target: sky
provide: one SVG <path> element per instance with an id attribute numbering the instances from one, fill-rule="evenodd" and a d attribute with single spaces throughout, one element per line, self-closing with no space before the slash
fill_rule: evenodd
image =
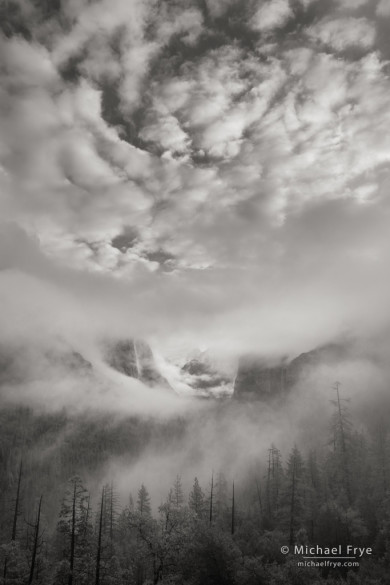
<path id="1" fill-rule="evenodd" d="M 151 340 L 163 355 L 176 355 L 195 347 L 209 347 L 226 356 L 248 352 L 291 357 L 343 336 L 389 339 L 389 278 L 390 86 L 390 0 L 165 0 L 36 1 L 10 0 L 0 5 L 0 327 L 2 339 L 60 336 L 86 345 L 103 336 L 136 337 Z"/>

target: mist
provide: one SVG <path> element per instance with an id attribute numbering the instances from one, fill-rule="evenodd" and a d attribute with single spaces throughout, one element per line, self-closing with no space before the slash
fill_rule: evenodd
<path id="1" fill-rule="evenodd" d="M 8 370 L 8 380 L 2 383 L 1 408 L 19 407 L 31 408 L 37 417 L 63 413 L 68 421 L 63 433 L 58 435 L 54 444 L 40 446 L 33 456 L 41 466 L 71 437 L 88 424 L 113 432 L 137 419 L 147 433 L 144 442 L 133 452 L 105 456 L 93 474 L 87 473 L 86 479 L 91 486 L 91 493 L 97 495 L 102 484 L 113 482 L 123 504 L 127 503 L 130 492 L 135 498 L 141 483 L 147 485 L 155 510 L 165 500 L 175 477 L 180 475 L 185 490 L 189 491 L 195 475 L 207 491 L 213 474 L 223 473 L 228 480 L 242 486 L 256 478 L 263 482 L 268 452 L 271 445 L 278 446 L 285 459 L 295 444 L 305 454 L 326 452 L 332 439 L 332 418 L 335 412 L 335 381 L 339 381 L 342 400 L 348 402 L 349 417 L 357 431 L 372 434 L 378 425 L 390 416 L 390 401 L 388 393 L 390 371 L 380 352 L 373 351 L 374 345 L 356 343 L 341 362 L 328 364 L 324 363 L 310 369 L 285 397 L 268 402 L 264 399 L 242 402 L 231 397 L 204 399 L 176 393 L 163 387 L 149 387 L 137 379 L 129 378 L 107 366 L 97 349 L 82 356 L 94 369 L 78 369 L 68 363 L 70 347 L 59 339 L 50 348 L 42 342 L 31 347 L 24 345 L 8 347 L 14 357 L 12 368 Z"/>

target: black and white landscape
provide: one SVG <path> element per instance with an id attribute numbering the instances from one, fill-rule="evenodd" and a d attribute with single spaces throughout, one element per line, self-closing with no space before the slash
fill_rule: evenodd
<path id="1" fill-rule="evenodd" d="M 389 585 L 390 565 L 390 0 L 0 0 L 0 585 Z M 341 558 L 351 545 L 367 551 L 339 565 L 308 566 L 305 551 L 336 547 Z"/>

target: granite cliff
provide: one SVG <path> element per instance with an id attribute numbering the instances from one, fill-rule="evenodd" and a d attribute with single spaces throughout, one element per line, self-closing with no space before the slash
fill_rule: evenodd
<path id="1" fill-rule="evenodd" d="M 171 388 L 168 382 L 159 372 L 154 359 L 153 353 L 149 345 L 144 341 L 132 339 L 124 339 L 105 343 L 103 352 L 106 363 L 115 370 L 129 377 L 135 378 L 146 384 L 151 386 L 158 385 L 167 388 Z"/>
<path id="2" fill-rule="evenodd" d="M 269 363 L 263 358 L 256 356 L 245 356 L 240 359 L 234 385 L 233 398 L 239 400 L 258 400 L 269 402 L 282 398 L 288 394 L 296 384 L 317 367 L 323 364 L 332 364 L 339 363 L 348 358 L 349 350 L 347 346 L 339 344 L 330 344 L 302 354 L 290 361 L 284 359 L 277 362 Z"/>

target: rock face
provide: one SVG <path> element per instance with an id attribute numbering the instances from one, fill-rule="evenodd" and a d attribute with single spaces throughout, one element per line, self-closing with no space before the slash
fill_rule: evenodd
<path id="1" fill-rule="evenodd" d="M 76 379 L 92 378 L 100 375 L 95 363 L 89 361 L 80 353 L 64 342 L 57 340 L 50 348 L 37 344 L 32 346 L 27 344 L 7 346 L 0 344 L 0 384 L 20 384 L 36 380 L 59 379 L 69 376 Z M 125 340 L 117 340 L 105 343 L 103 347 L 103 357 L 106 363 L 112 368 L 128 377 L 135 378 L 150 386 L 159 386 L 171 389 L 170 385 L 158 370 L 150 347 L 143 341 L 129 339 Z"/>
<path id="2" fill-rule="evenodd" d="M 338 344 L 332 344 L 301 354 L 290 362 L 284 361 L 270 366 L 262 359 L 252 356 L 245 356 L 240 360 L 234 386 L 233 398 L 239 400 L 259 400 L 270 402 L 280 399 L 287 395 L 290 390 L 314 368 L 324 363 L 330 364 L 342 361 L 349 355 L 346 347 Z"/>
<path id="3" fill-rule="evenodd" d="M 108 365 L 117 371 L 129 377 L 135 378 L 149 385 L 159 385 L 167 388 L 171 388 L 166 379 L 160 374 L 156 366 L 152 351 L 148 344 L 142 341 L 130 339 L 126 339 L 109 343 L 105 349 L 105 359 Z"/>
<path id="4" fill-rule="evenodd" d="M 286 380 L 288 367 L 283 364 L 276 366 L 268 367 L 264 361 L 251 357 L 245 357 L 240 359 L 237 374 L 234 385 L 233 398 L 241 400 L 262 400 L 267 402 L 286 393 L 287 387 Z"/>
<path id="5" fill-rule="evenodd" d="M 136 356 L 135 343 L 131 340 L 124 340 L 113 343 L 110 343 L 106 348 L 104 357 L 109 366 L 121 373 L 127 376 L 135 378 L 139 378 L 139 369 Z"/>
<path id="6" fill-rule="evenodd" d="M 37 345 L 36 346 L 20 345 L 0 346 L 0 384 L 21 384 L 27 381 L 43 379 L 57 376 L 60 377 L 67 375 L 84 377 L 92 374 L 92 364 L 84 358 L 81 354 L 65 344 L 56 343 L 50 349 Z"/>
<path id="7" fill-rule="evenodd" d="M 212 356 L 206 351 L 196 350 L 192 356 L 181 368 L 182 379 L 187 385 L 195 391 L 195 395 L 202 398 L 212 397 L 219 398 L 230 396 L 233 388 L 232 386 L 234 371 L 229 372 Z"/>
<path id="8" fill-rule="evenodd" d="M 93 368 L 91 362 L 87 361 L 78 351 L 70 350 L 59 353 L 51 351 L 47 352 L 47 356 L 51 363 L 60 365 L 67 370 L 72 372 L 76 372 L 79 374 L 87 374 L 91 373 Z"/>
<path id="9" fill-rule="evenodd" d="M 192 359 L 182 367 L 182 372 L 189 374 L 192 378 L 190 385 L 195 388 L 204 389 L 209 389 L 229 384 L 232 381 L 227 377 L 220 373 L 211 366 L 197 359 Z"/>

